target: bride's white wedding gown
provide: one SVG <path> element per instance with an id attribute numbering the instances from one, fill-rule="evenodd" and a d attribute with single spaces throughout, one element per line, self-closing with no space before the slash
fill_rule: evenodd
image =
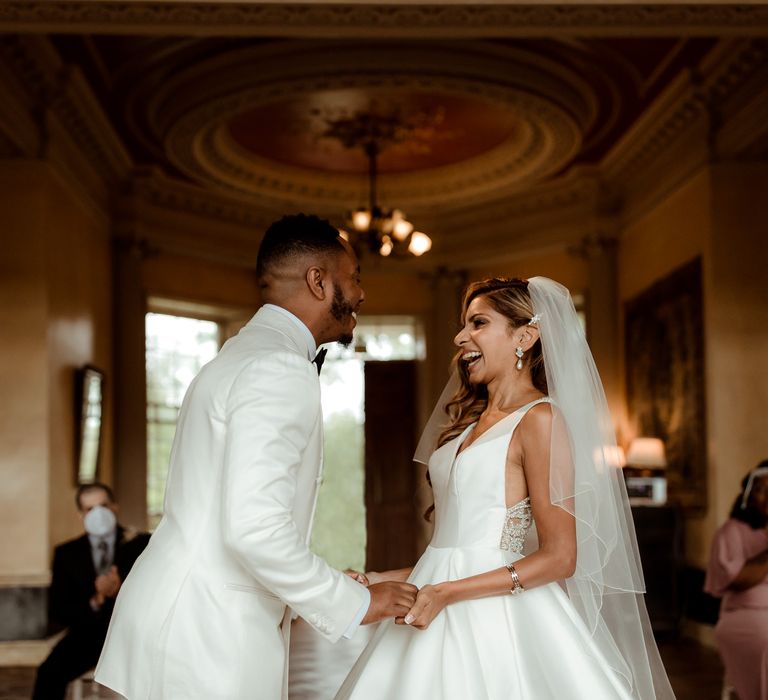
<path id="1" fill-rule="evenodd" d="M 553 583 L 523 592 L 461 602 L 447 606 L 424 631 L 386 621 L 381 624 L 336 696 L 336 700 L 497 700 L 605 700 L 630 699 L 630 695 L 597 650 L 586 627 L 559 584 Z M 417 586 L 459 579 L 493 570 L 521 558 L 526 531 L 532 522 L 528 498 L 508 509 L 505 502 L 505 462 L 511 435 L 528 409 L 547 398 L 528 404 L 497 423 L 456 456 L 460 446 L 473 426 L 434 452 L 428 465 L 435 499 L 435 530 L 432 540 L 408 579 Z"/>

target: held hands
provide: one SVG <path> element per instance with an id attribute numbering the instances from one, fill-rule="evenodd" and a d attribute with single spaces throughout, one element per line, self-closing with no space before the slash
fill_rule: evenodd
<path id="1" fill-rule="evenodd" d="M 116 567 L 112 566 L 107 574 L 97 576 L 94 582 L 95 589 L 96 591 L 89 601 L 91 609 L 95 612 L 99 611 L 107 599 L 116 597 L 121 585 L 121 580 Z"/>
<path id="2" fill-rule="evenodd" d="M 418 592 L 415 603 L 405 616 L 396 616 L 395 623 L 401 625 L 406 624 L 421 630 L 425 630 L 435 618 L 450 602 L 448 588 L 445 584 L 438 584 L 434 585 L 428 584 L 421 588 Z"/>
<path id="3" fill-rule="evenodd" d="M 118 573 L 117 567 L 112 566 L 108 573 L 98 576 L 95 580 L 96 595 L 102 597 L 102 603 L 104 599 L 116 597 L 121 585 L 121 580 Z"/>
<path id="4" fill-rule="evenodd" d="M 368 586 L 386 581 L 393 581 L 391 580 L 403 581 L 407 576 L 399 576 L 387 575 L 388 573 L 393 574 L 399 574 L 399 571 L 382 573 L 373 571 L 363 573 L 350 569 L 344 570 L 344 573 L 363 585 Z"/>
<path id="5" fill-rule="evenodd" d="M 375 582 L 369 579 L 368 575 L 362 573 L 355 570 L 350 569 L 346 569 L 343 573 L 359 583 L 360 583 L 366 587 Z"/>
<path id="6" fill-rule="evenodd" d="M 405 616 L 413 607 L 416 601 L 418 589 L 413 585 L 408 583 L 395 581 L 386 581 L 372 584 L 367 588 L 372 598 L 367 612 L 363 619 L 361 624 L 369 624 L 388 618 Z"/>

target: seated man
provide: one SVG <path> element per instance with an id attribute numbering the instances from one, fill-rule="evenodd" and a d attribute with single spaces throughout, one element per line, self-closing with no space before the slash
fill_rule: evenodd
<path id="1" fill-rule="evenodd" d="M 53 632 L 67 627 L 66 635 L 61 639 L 38 669 L 32 700 L 57 700 L 64 699 L 68 683 L 96 665 L 105 639 L 115 599 L 123 581 L 149 540 L 149 533 L 129 532 L 116 522 L 117 504 L 110 488 L 100 482 L 80 487 L 75 498 L 86 534 L 55 547 L 49 596 L 49 627 Z"/>

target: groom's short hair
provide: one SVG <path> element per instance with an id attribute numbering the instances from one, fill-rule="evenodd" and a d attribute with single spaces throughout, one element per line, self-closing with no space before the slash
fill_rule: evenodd
<path id="1" fill-rule="evenodd" d="M 314 215 L 298 214 L 285 216 L 271 225 L 267 230 L 260 245 L 257 258 L 257 275 L 261 277 L 272 268 L 297 256 L 310 254 L 321 255 L 330 253 L 335 254 L 346 252 L 340 240 L 339 231 L 326 220 Z"/>

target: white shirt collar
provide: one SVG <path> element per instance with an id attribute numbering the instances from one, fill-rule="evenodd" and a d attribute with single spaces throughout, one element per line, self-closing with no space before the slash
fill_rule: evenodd
<path id="1" fill-rule="evenodd" d="M 308 351 L 308 359 L 312 360 L 315 356 L 317 352 L 317 345 L 313 335 L 303 321 L 291 312 L 284 308 L 270 303 L 267 303 L 262 306 L 276 311 L 280 313 L 291 320 L 297 327 L 301 329 L 304 334 L 307 341 Z"/>

